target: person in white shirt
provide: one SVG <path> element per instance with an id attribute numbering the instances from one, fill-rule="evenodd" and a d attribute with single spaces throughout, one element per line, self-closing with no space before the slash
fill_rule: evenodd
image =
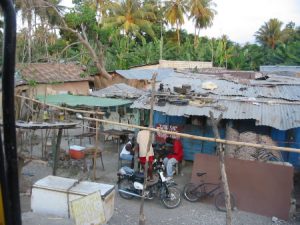
<path id="1" fill-rule="evenodd" d="M 126 160 L 131 161 L 131 168 L 135 167 L 134 166 L 134 153 L 133 144 L 131 140 L 126 143 L 126 144 L 122 149 L 120 154 L 120 158 L 123 160 Z"/>
<path id="2" fill-rule="evenodd" d="M 153 168 L 152 169 L 152 164 L 154 160 L 154 154 L 152 146 L 152 143 L 151 143 L 149 152 L 147 152 L 147 147 L 150 135 L 150 131 L 146 130 L 142 130 L 137 133 L 136 147 L 136 151 L 140 152 L 139 153 L 139 160 L 140 164 L 144 167 L 146 162 L 148 162 L 148 176 L 150 181 L 153 181 L 153 176 L 152 172 Z"/>

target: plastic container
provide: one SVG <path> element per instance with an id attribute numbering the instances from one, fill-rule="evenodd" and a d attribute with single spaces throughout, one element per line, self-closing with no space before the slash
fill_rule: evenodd
<path id="1" fill-rule="evenodd" d="M 70 157 L 74 159 L 80 159 L 84 158 L 85 154 L 84 149 L 85 151 L 85 147 L 75 145 L 71 145 L 73 146 L 70 146 L 69 153 Z"/>

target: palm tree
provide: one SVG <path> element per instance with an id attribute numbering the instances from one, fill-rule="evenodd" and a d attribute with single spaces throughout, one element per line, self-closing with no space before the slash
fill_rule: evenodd
<path id="1" fill-rule="evenodd" d="M 129 36 L 138 38 L 143 41 L 145 40 L 142 34 L 144 32 L 151 36 L 153 39 L 155 36 L 152 26 L 151 22 L 148 20 L 156 18 L 152 11 L 147 11 L 143 6 L 140 1 L 136 0 L 124 0 L 119 3 L 111 6 L 110 10 L 112 11 L 112 15 L 108 16 L 109 17 L 104 18 L 103 23 L 104 21 L 103 27 L 109 27 L 116 28 L 123 33 L 129 38 Z"/>
<path id="2" fill-rule="evenodd" d="M 32 35 L 31 37 L 32 32 L 32 28 L 33 10 L 33 1 L 27 0 L 16 0 L 15 5 L 16 3 L 16 11 L 21 11 L 22 22 L 25 23 L 23 22 L 27 21 L 28 27 L 27 39 L 28 57 L 28 61 L 31 62 L 31 58 L 32 46 L 31 48 L 32 42 Z"/>
<path id="3" fill-rule="evenodd" d="M 32 62 L 32 35 L 34 31 L 33 30 L 34 26 L 33 25 L 33 19 L 36 19 L 37 16 L 39 16 L 43 22 L 47 17 L 48 22 L 49 21 L 53 21 L 54 18 L 56 18 L 54 12 L 50 9 L 46 7 L 48 5 L 45 3 L 49 3 L 56 6 L 62 1 L 60 0 L 16 0 L 15 2 L 17 11 L 21 11 L 22 20 L 23 24 L 25 22 L 27 22 L 28 27 L 27 32 L 27 46 L 28 62 Z"/>
<path id="4" fill-rule="evenodd" d="M 170 0 L 172 1 L 167 1 L 165 7 L 165 17 L 168 22 L 173 26 L 176 24 L 177 37 L 178 45 L 180 45 L 180 33 L 179 31 L 181 27 L 184 23 L 184 16 L 186 13 L 188 8 L 187 5 L 187 0 Z"/>
<path id="5" fill-rule="evenodd" d="M 267 46 L 273 49 L 275 49 L 276 45 L 281 39 L 283 35 L 281 28 L 283 24 L 282 22 L 275 18 L 273 19 L 271 19 L 263 25 L 260 28 L 255 34 L 256 40 L 259 43 L 265 46 Z"/>
<path id="6" fill-rule="evenodd" d="M 200 29 L 209 27 L 212 25 L 212 21 L 216 12 L 212 7 L 212 6 L 216 5 L 211 1 L 213 0 L 190 0 L 189 4 L 190 14 L 190 18 L 193 18 L 195 24 L 194 45 L 196 48 L 198 44 L 198 38 L 200 31 Z M 197 34 L 197 29 L 198 30 L 198 36 Z"/>
<path id="7" fill-rule="evenodd" d="M 39 31 L 44 30 L 45 30 L 45 32 L 36 32 L 35 30 L 34 34 L 38 36 L 40 40 L 39 41 L 39 42 L 43 41 L 46 55 L 46 59 L 50 60 L 49 59 L 49 50 L 48 52 L 49 41 L 51 42 L 51 38 L 52 40 L 53 42 L 53 37 L 56 37 L 56 33 L 54 29 L 53 28 L 54 26 L 60 24 L 60 19 L 59 17 L 53 8 L 49 7 L 48 4 L 50 4 L 58 10 L 60 11 L 64 11 L 65 7 L 60 5 L 62 0 L 44 0 L 35 6 L 35 14 L 39 16 L 41 23 L 41 27 L 37 27 L 36 30 L 39 29 Z M 51 35 L 48 31 L 53 30 L 52 34 Z"/>

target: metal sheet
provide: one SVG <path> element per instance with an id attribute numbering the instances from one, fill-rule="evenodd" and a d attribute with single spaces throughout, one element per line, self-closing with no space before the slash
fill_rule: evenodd
<path id="1" fill-rule="evenodd" d="M 255 161 L 242 160 L 230 158 L 226 158 L 226 170 L 231 194 L 232 192 L 236 199 L 237 209 L 258 214 L 270 217 L 275 216 L 281 219 L 287 220 L 289 216 L 289 211 L 291 204 L 291 193 L 293 189 L 293 167 Z M 203 180 L 208 183 L 219 183 L 220 172 L 218 156 L 213 156 L 205 154 L 196 154 L 192 174 L 192 182 L 198 183 L 199 181 Z M 208 172 L 200 180 L 196 173 L 200 171 Z"/>
<path id="2" fill-rule="evenodd" d="M 115 84 L 106 88 L 92 92 L 91 95 L 91 96 L 100 97 L 119 97 L 124 99 L 125 98 L 137 98 L 144 94 L 146 94 L 146 91 L 145 91 L 135 88 L 123 83 L 119 83 L 121 84 Z"/>
<path id="3" fill-rule="evenodd" d="M 216 117 L 222 113 L 224 119 L 237 119 L 241 120 L 248 119 L 252 119 L 256 120 L 256 125 L 261 125 L 266 126 L 273 127 L 280 130 L 286 130 L 294 128 L 300 127 L 300 104 L 295 105 L 285 104 L 269 104 L 265 103 L 245 102 L 236 101 L 232 100 L 217 100 L 215 103 L 207 104 L 202 107 L 198 107 L 190 105 L 184 106 L 172 105 L 168 103 L 164 106 L 159 106 L 155 105 L 154 110 L 165 113 L 172 116 L 189 116 L 193 115 L 202 116 L 209 116 L 209 111 L 212 111 Z M 134 102 L 131 106 L 133 108 L 139 108 L 150 109 L 148 97 L 149 96 L 143 96 Z M 220 106 L 224 107 L 223 110 L 220 110 Z"/>
<path id="4" fill-rule="evenodd" d="M 274 98 L 278 99 L 295 100 L 300 100 L 300 79 L 298 78 L 292 80 L 288 83 L 283 83 L 286 85 L 279 85 L 277 80 L 273 82 L 257 81 L 248 81 L 253 85 L 247 85 L 225 80 L 222 79 L 216 76 L 206 75 L 193 75 L 193 76 L 177 74 L 171 78 L 167 78 L 162 81 L 165 87 L 167 87 L 173 90 L 174 86 L 182 86 L 182 84 L 187 84 L 191 85 L 191 89 L 196 93 L 203 94 L 207 94 L 209 93 L 221 96 L 234 96 L 255 97 L 255 98 L 259 97 Z M 202 88 L 202 84 L 209 81 L 217 85 L 217 88 L 214 90 L 206 90 Z"/>
<path id="5" fill-rule="evenodd" d="M 190 105 L 185 106 L 171 105 L 167 103 L 165 106 L 155 106 L 154 109 L 172 116 L 188 116 L 192 115 L 203 116 L 209 116 L 209 111 L 213 112 L 216 117 L 222 113 L 224 119 L 237 119 L 241 120 L 248 119 L 252 119 L 256 120 L 256 125 L 270 126 L 280 130 L 285 130 L 300 127 L 300 79 L 292 77 L 272 76 L 266 80 L 260 80 L 240 79 L 233 77 L 232 80 L 226 80 L 226 77 L 218 75 L 190 73 L 183 72 L 181 73 L 174 73 L 172 77 L 165 78 L 162 82 L 165 88 L 169 88 L 172 92 L 175 87 L 180 87 L 184 84 L 190 84 L 193 95 L 204 95 L 213 99 L 215 103 L 206 104 L 202 107 L 198 107 Z M 133 103 L 132 108 L 141 108 L 150 109 L 148 96 L 142 96 Z M 207 90 L 202 88 L 203 83 L 208 81 L 214 83 L 218 87 L 213 90 Z"/>

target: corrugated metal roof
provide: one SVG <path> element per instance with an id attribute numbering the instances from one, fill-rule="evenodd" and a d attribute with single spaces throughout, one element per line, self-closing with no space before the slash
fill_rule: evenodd
<path id="1" fill-rule="evenodd" d="M 59 94 L 61 95 L 50 95 L 46 96 L 46 103 L 51 104 L 58 105 L 65 104 L 69 106 L 83 106 L 102 107 L 111 107 L 124 105 L 133 103 L 131 102 L 133 101 L 120 99 L 104 98 L 89 96 L 80 96 L 64 94 Z M 37 96 L 38 100 L 44 102 L 44 96 Z"/>
<path id="2" fill-rule="evenodd" d="M 262 97 L 279 99 L 294 100 L 300 100 L 300 78 L 293 78 L 290 82 L 286 81 L 285 86 L 284 84 L 278 85 L 278 77 L 272 81 L 269 82 L 265 81 L 252 80 L 248 82 L 253 85 L 242 84 L 235 82 L 225 80 L 220 77 L 212 75 L 204 75 L 195 74 L 189 75 L 177 74 L 175 77 L 175 75 L 170 78 L 165 78 L 162 82 L 166 88 L 173 90 L 174 86 L 181 87 L 183 83 L 191 85 L 191 88 L 195 93 L 204 94 L 212 93 L 216 95 L 223 96 L 233 96 L 258 97 Z M 218 87 L 214 90 L 207 90 L 202 88 L 202 84 L 209 81 L 215 83 Z M 298 86 L 297 81 L 299 84 Z"/>
<path id="3" fill-rule="evenodd" d="M 142 69 L 124 70 L 116 70 L 115 72 L 119 74 L 127 79 L 147 80 L 151 80 L 154 73 L 156 73 L 158 74 L 156 80 L 157 81 L 162 81 L 162 80 L 171 76 L 174 74 L 174 70 L 173 69 L 165 68 L 160 68 L 158 69 Z"/>
<path id="4" fill-rule="evenodd" d="M 273 104 L 270 99 L 262 98 L 259 100 L 264 101 L 269 101 L 269 103 L 260 103 L 253 101 L 244 102 L 236 99 L 230 98 L 228 96 L 228 100 L 217 100 L 212 103 L 208 103 L 200 107 L 195 106 L 190 104 L 185 106 L 180 106 L 167 103 L 165 106 L 159 106 L 155 105 L 154 110 L 166 113 L 167 115 L 176 116 L 191 116 L 189 115 L 205 116 L 209 117 L 209 111 L 212 111 L 215 117 L 217 117 L 222 113 L 224 119 L 238 119 L 242 120 L 247 119 L 252 119 L 256 120 L 256 124 L 260 125 L 273 127 L 280 130 L 286 130 L 294 128 L 300 127 L 300 104 L 292 104 L 287 101 L 281 101 L 281 104 Z M 139 108 L 150 109 L 149 100 L 150 96 L 143 96 L 132 104 L 131 108 Z"/>
<path id="5" fill-rule="evenodd" d="M 119 83 L 121 84 L 115 84 L 106 88 L 92 92 L 91 94 L 92 96 L 101 97 L 119 97 L 124 99 L 125 98 L 137 98 L 147 93 L 145 91 L 135 88 L 123 83 Z"/>

